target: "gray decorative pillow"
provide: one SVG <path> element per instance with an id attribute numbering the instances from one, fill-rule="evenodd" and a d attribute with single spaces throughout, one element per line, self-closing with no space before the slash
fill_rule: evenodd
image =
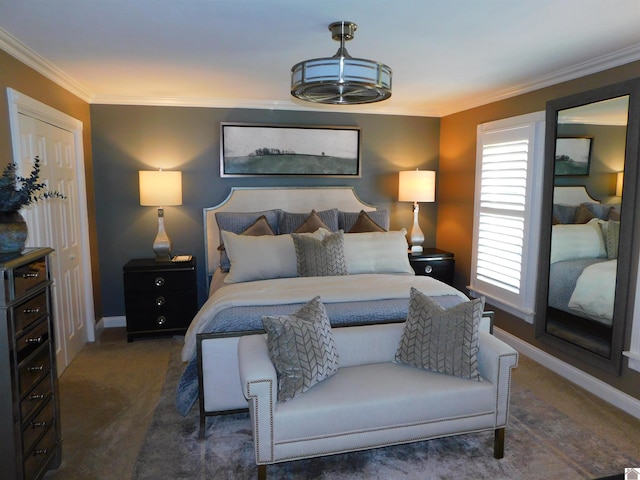
<path id="1" fill-rule="evenodd" d="M 332 334 L 330 323 L 325 307 L 317 296 L 293 314 L 288 316 L 263 316 L 263 325 L 268 337 L 268 347 L 271 360 L 277 372 L 278 380 L 278 401 L 282 402 L 292 399 L 311 388 L 316 384 L 336 373 L 338 369 L 338 354 Z"/>
<path id="2" fill-rule="evenodd" d="M 388 231 L 390 227 L 390 210 L 383 209 L 379 210 L 366 212 L 362 210 L 359 212 L 347 212 L 339 211 L 338 218 L 338 227 L 345 232 L 354 233 L 374 231 Z M 367 218 L 362 219 L 363 216 Z M 373 224 L 369 223 L 370 220 Z"/>
<path id="3" fill-rule="evenodd" d="M 412 287 L 410 295 L 409 311 L 395 359 L 397 362 L 441 373 L 479 381 L 483 380 L 478 372 L 477 357 L 479 345 L 479 326 L 484 306 L 484 297 L 459 304 L 446 310 L 417 289 Z"/>
<path id="4" fill-rule="evenodd" d="M 275 209 L 273 210 L 254 212 L 216 212 L 215 215 L 220 234 L 220 245 L 218 249 L 220 252 L 220 267 L 222 271 L 228 272 L 230 268 L 230 262 L 227 254 L 224 248 L 221 231 L 226 231 L 238 234 L 243 234 L 246 230 L 251 228 L 257 222 L 259 218 L 263 216 L 274 234 L 278 234 L 278 222 L 280 210 Z M 257 233 L 248 233 L 255 235 Z"/>
<path id="5" fill-rule="evenodd" d="M 284 211 L 281 212 L 279 222 L 279 233 L 282 234 L 311 232 L 316 231 L 320 226 L 330 231 L 338 231 L 338 209 L 331 209 L 322 211 L 313 211 L 309 213 L 292 213 Z M 314 225 L 304 230 L 298 230 L 308 219 L 313 216 L 313 220 L 319 219 L 324 225 L 320 225 L 314 220 Z"/>
<path id="6" fill-rule="evenodd" d="M 344 251 L 344 236 L 342 231 L 327 235 L 321 240 L 308 235 L 291 233 L 296 252 L 298 276 L 303 277 L 348 275 Z"/>
<path id="7" fill-rule="evenodd" d="M 570 206 L 566 205 L 554 204 L 553 207 L 553 216 L 557 221 L 557 223 L 564 224 L 573 224 L 576 216 L 577 208 L 576 206 Z"/>

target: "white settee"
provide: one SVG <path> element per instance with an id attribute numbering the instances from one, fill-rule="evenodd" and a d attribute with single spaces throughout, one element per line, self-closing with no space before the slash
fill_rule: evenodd
<path id="1" fill-rule="evenodd" d="M 511 369 L 517 365 L 518 352 L 486 331 L 479 332 L 478 370 L 484 381 L 471 380 L 433 372 L 393 362 L 403 330 L 403 323 L 337 328 L 332 330 L 339 356 L 339 368 L 336 374 L 322 381 L 294 399 L 283 402 L 277 402 L 277 375 L 269 356 L 266 334 L 246 336 L 239 339 L 238 352 L 241 384 L 249 406 L 258 476 L 265 479 L 267 464 L 419 441 L 440 437 L 480 431 L 494 430 L 494 458 L 503 458 L 504 434 L 509 412 Z"/>

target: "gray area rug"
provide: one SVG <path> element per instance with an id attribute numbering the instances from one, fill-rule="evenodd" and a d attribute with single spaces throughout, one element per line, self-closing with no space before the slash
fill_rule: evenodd
<path id="1" fill-rule="evenodd" d="M 525 388 L 513 384 L 510 421 L 506 432 L 505 457 L 500 460 L 493 459 L 493 432 L 470 434 L 366 451 L 267 466 L 268 479 L 354 479 L 421 479 L 473 478 L 478 479 L 591 479 L 620 473 L 637 462 L 575 422 L 543 402 Z M 250 424 L 248 414 L 238 414 L 215 417 L 208 422 L 205 440 L 198 440 L 198 410 L 196 404 L 187 417 L 180 416 L 175 407 L 175 388 L 184 366 L 179 359 L 180 344 L 176 340 L 162 394 L 136 463 L 133 479 L 256 479 L 257 474 L 252 445 Z"/>

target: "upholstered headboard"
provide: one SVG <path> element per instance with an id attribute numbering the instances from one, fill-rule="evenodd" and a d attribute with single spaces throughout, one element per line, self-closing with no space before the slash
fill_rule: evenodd
<path id="1" fill-rule="evenodd" d="M 554 191 L 553 204 L 575 206 L 584 203 L 599 203 L 601 202 L 591 197 L 587 191 L 585 186 L 555 186 Z"/>
<path id="2" fill-rule="evenodd" d="M 343 211 L 353 212 L 366 211 L 373 211 L 377 208 L 358 199 L 353 187 L 276 187 L 270 188 L 232 187 L 230 194 L 224 201 L 217 205 L 203 209 L 204 220 L 205 250 L 208 276 L 211 276 L 219 264 L 220 254 L 218 250 L 220 243 L 220 235 L 215 216 L 215 212 L 252 212 L 273 209 L 280 209 L 294 213 L 306 213 L 314 209 L 318 211 L 336 208 Z"/>

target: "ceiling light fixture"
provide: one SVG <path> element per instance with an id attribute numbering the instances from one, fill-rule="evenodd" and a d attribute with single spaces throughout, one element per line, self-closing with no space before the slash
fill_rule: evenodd
<path id="1" fill-rule="evenodd" d="M 300 62 L 293 66 L 291 70 L 291 94 L 295 97 L 302 100 L 317 103 L 341 105 L 349 105 L 371 103 L 386 100 L 391 96 L 392 69 L 386 65 L 376 61 L 351 57 L 345 47 L 345 42 L 353 39 L 357 25 L 351 22 L 341 21 L 328 25 L 332 35 L 332 39 L 340 42 L 340 46 L 337 52 L 333 57 L 312 59 Z"/>

